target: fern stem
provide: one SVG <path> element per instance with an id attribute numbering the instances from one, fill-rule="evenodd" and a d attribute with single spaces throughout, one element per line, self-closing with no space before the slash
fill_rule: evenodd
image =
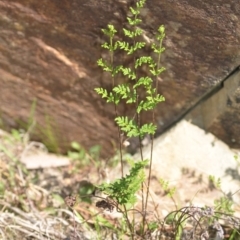
<path id="1" fill-rule="evenodd" d="M 157 69 L 161 68 L 160 67 L 161 55 L 161 53 L 158 54 Z M 163 38 L 161 38 L 160 41 L 159 45 L 159 49 L 162 49 Z M 158 92 L 158 80 L 156 76 L 156 95 Z M 155 111 L 155 110 L 156 109 L 152 110 Z"/>
<path id="2" fill-rule="evenodd" d="M 125 217 L 127 222 L 127 224 L 131 234 L 131 239 L 134 240 L 134 225 L 132 224 L 131 223 L 128 217 L 128 212 L 125 205 L 123 205 Z"/>
<path id="3" fill-rule="evenodd" d="M 121 174 L 122 178 L 124 176 L 123 163 L 123 149 L 122 145 L 121 132 L 119 125 L 117 128 L 118 128 L 118 132 L 119 146 L 120 157 L 121 167 Z M 117 107 L 115 103 L 115 117 L 119 116 L 118 115 L 117 111 Z"/>
<path id="4" fill-rule="evenodd" d="M 149 190 L 151 183 L 152 168 L 153 156 L 154 137 L 154 136 L 155 135 L 151 134 L 151 144 L 150 159 L 149 168 L 147 184 L 146 200 L 145 205 L 145 211 L 147 210 L 147 206 L 149 195 Z M 159 52 L 158 54 L 157 67 L 157 71 L 160 68 L 161 52 Z M 155 107 L 152 111 L 152 122 L 156 124 L 155 113 L 156 109 Z M 158 81 L 157 76 L 155 77 L 156 85 L 156 96 L 158 93 Z M 159 49 L 162 49 L 163 38 L 161 38 L 159 42 Z"/>
<path id="5" fill-rule="evenodd" d="M 121 131 L 119 125 L 117 125 L 118 131 L 119 147 L 121 168 L 121 174 L 122 178 L 124 176 L 123 165 L 123 157 L 122 148 Z M 114 65 L 114 59 L 113 42 L 113 37 L 110 37 L 110 45 L 112 50 L 110 52 L 110 61 L 112 69 L 113 69 Z M 115 95 L 114 98 L 114 106 L 115 118 L 119 117 L 118 116 L 117 107 L 117 105 L 115 101 Z M 115 86 L 115 77 L 112 73 L 112 90 Z"/>

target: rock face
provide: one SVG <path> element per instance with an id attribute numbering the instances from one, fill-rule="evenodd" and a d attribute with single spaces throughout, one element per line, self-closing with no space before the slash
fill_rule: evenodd
<path id="1" fill-rule="evenodd" d="M 134 4 L 134 1 L 106 0 L 97 1 L 93 0 L 64 0 L 60 1 L 0 0 L 0 110 L 2 126 L 6 128 L 16 127 L 23 122 L 28 123 L 28 129 L 34 117 L 37 122 L 35 128 L 53 150 L 57 148 L 66 149 L 70 142 L 74 140 L 87 147 L 100 143 L 103 147 L 103 154 L 108 157 L 111 152 L 112 142 L 117 138 L 116 130 L 112 121 L 114 115 L 111 107 L 105 105 L 95 93 L 92 88 L 103 84 L 107 88 L 110 84 L 109 77 L 102 73 L 96 65 L 96 60 L 105 54 L 99 45 L 105 40 L 100 30 L 109 23 L 114 23 L 118 28 L 124 26 L 128 7 Z M 143 19 L 142 27 L 151 41 L 155 30 L 163 23 L 166 27 L 166 36 L 165 45 L 167 49 L 162 58 L 163 64 L 168 70 L 161 76 L 160 92 L 166 97 L 166 102 L 159 106 L 157 119 L 159 124 L 159 134 L 180 116 L 182 112 L 189 108 L 207 92 L 228 75 L 230 71 L 240 64 L 240 51 L 239 47 L 240 31 L 240 2 L 233 0 L 223 4 L 221 0 L 217 0 L 213 2 L 206 0 L 195 1 L 165 0 L 148 0 L 146 6 L 142 11 Z M 240 123 L 239 106 L 239 86 L 227 102 L 228 106 L 227 110 L 216 117 L 208 128 L 234 147 L 240 147 L 240 136 L 237 132 Z M 133 110 L 120 107 L 120 112 L 125 113 Z M 36 100 L 36 109 L 33 104 Z M 234 104 L 229 103 L 234 100 Z"/>
<path id="2" fill-rule="evenodd" d="M 234 147 L 239 148 L 239 140 L 240 126 L 237 121 L 238 121 L 240 112 L 239 99 L 240 87 L 239 89 L 240 77 L 240 68 L 238 67 L 223 81 L 215 86 L 213 90 L 205 95 L 193 109 L 186 114 L 185 119 L 189 120 L 196 125 L 217 135 L 220 139 L 224 140 L 230 146 Z"/>

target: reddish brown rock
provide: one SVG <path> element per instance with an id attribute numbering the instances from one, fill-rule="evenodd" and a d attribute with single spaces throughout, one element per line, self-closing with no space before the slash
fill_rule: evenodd
<path id="1" fill-rule="evenodd" d="M 53 145 L 65 150 L 71 141 L 76 140 L 86 147 L 101 143 L 103 147 L 103 152 L 106 157 L 111 153 L 112 143 L 116 138 L 116 130 L 112 122 L 113 114 L 112 108 L 105 105 L 95 93 L 92 88 L 103 84 L 107 87 L 108 79 L 96 65 L 96 60 L 104 54 L 100 46 L 104 39 L 100 29 L 113 22 L 117 27 L 123 27 L 128 7 L 135 1 L 125 0 L 104 0 L 100 1 L 92 0 L 33 1 L 29 0 L 0 0 L 0 112 L 2 121 L 5 127 L 17 127 L 20 121 L 28 122 L 32 103 L 36 98 L 37 102 L 35 117 L 43 139 Z M 178 119 L 182 112 L 191 106 L 218 83 L 234 68 L 240 64 L 240 15 L 240 2 L 233 0 L 224 3 L 220 0 L 212 2 L 207 0 L 194 1 L 166 0 L 161 1 L 149 0 L 142 12 L 144 20 L 142 26 L 151 42 L 155 31 L 161 23 L 165 25 L 167 37 L 165 41 L 166 51 L 163 57 L 163 65 L 168 69 L 161 77 L 160 91 L 167 98 L 165 103 L 160 104 L 158 111 L 159 134 L 173 122 Z M 217 136 L 221 131 L 222 140 L 235 139 L 234 147 L 240 147 L 240 141 L 236 136 L 235 126 L 228 124 L 239 114 L 233 109 L 234 114 L 228 117 L 227 113 L 221 116 L 221 121 L 216 119 L 216 126 L 211 128 Z M 226 129 L 230 134 L 223 134 L 221 129 Z M 236 129 L 239 129 L 239 121 L 236 121 Z M 126 112 L 132 109 L 123 109 L 119 111 Z"/>

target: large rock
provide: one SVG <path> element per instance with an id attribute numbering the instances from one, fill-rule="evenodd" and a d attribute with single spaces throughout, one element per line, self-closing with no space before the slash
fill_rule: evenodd
<path id="1" fill-rule="evenodd" d="M 237 203 L 239 202 L 240 198 L 239 190 L 240 186 L 240 167 L 239 163 L 240 157 L 240 152 L 231 149 L 224 143 L 218 139 L 213 134 L 208 133 L 196 126 L 182 119 L 177 125 L 167 132 L 156 139 L 154 142 L 153 152 L 152 175 L 159 179 L 161 178 L 169 182 L 170 187 L 176 187 L 177 191 L 175 197 L 179 204 L 183 205 L 187 203 L 191 203 L 203 206 L 206 204 L 212 206 L 215 200 L 223 196 L 223 193 L 231 198 Z M 218 177 L 221 181 L 221 185 L 220 189 L 224 192 L 217 191 L 209 181 L 209 176 L 214 176 L 217 183 Z M 143 159 L 150 159 L 151 146 L 148 146 L 143 149 Z M 135 154 L 135 158 L 140 159 L 139 154 Z M 235 157 L 238 157 L 238 161 L 236 161 Z"/>
<path id="2" fill-rule="evenodd" d="M 109 79 L 96 65 L 96 60 L 105 54 L 99 45 L 105 40 L 100 30 L 109 23 L 113 23 L 118 27 L 124 26 L 128 7 L 134 3 L 129 0 L 124 1 L 64 0 L 60 1 L 0 0 L 0 109 L 2 124 L 7 128 L 19 126 L 20 122 L 30 122 L 33 115 L 38 123 L 36 128 L 41 133 L 42 139 L 55 149 L 59 147 L 65 149 L 72 140 L 79 141 L 83 146 L 87 147 L 101 143 L 105 157 L 111 153 L 112 141 L 116 139 L 116 130 L 112 121 L 113 115 L 113 109 L 105 105 L 94 92 L 93 88 L 102 84 L 107 87 L 110 85 Z M 162 59 L 167 70 L 161 77 L 160 91 L 166 98 L 166 102 L 159 106 L 157 119 L 159 124 L 159 134 L 181 116 L 182 112 L 189 108 L 207 92 L 228 75 L 240 62 L 240 52 L 239 48 L 240 30 L 239 15 L 240 5 L 238 1 L 232 0 L 224 4 L 219 0 L 212 2 L 207 0 L 193 1 L 189 0 L 185 1 L 149 0 L 142 12 L 143 16 L 143 27 L 150 42 L 153 37 L 154 33 L 160 24 L 165 24 L 167 37 L 165 41 L 166 51 Z M 214 120 L 210 130 L 235 147 L 240 147 L 240 139 L 236 129 L 239 129 L 239 115 L 234 109 L 231 114 L 223 112 L 220 118 Z M 35 98 L 38 102 L 34 115 L 29 113 Z M 120 107 L 120 113 L 132 112 L 131 109 Z M 234 97 L 238 106 L 239 90 Z M 132 59 L 122 59 L 127 62 Z"/>

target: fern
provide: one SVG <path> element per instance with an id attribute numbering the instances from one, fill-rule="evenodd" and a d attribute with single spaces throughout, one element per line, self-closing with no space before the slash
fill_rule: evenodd
<path id="1" fill-rule="evenodd" d="M 136 201 L 136 197 L 135 194 L 136 194 L 145 178 L 144 172 L 143 170 L 146 165 L 147 165 L 148 161 L 146 159 L 145 161 L 137 162 L 133 164 L 130 170 L 130 173 L 124 177 L 121 178 L 111 183 L 104 183 L 98 186 L 98 189 L 105 193 L 106 194 L 111 198 L 115 200 L 121 205 L 125 204 L 129 204 L 133 205 Z"/>
<path id="2" fill-rule="evenodd" d="M 156 77 L 166 69 L 160 66 L 160 58 L 161 54 L 164 50 L 162 43 L 165 36 L 165 31 L 164 26 L 160 26 L 156 35 L 157 42 L 152 44 L 151 48 L 157 55 L 157 61 L 151 56 L 139 56 L 140 50 L 146 48 L 146 42 L 136 40 L 143 34 L 143 30 L 138 26 L 142 21 L 140 17 L 140 12 L 147 0 L 138 0 L 135 7 L 130 7 L 131 16 L 127 17 L 128 27 L 122 29 L 124 39 L 115 38 L 117 31 L 114 26 L 109 24 L 106 29 L 101 30 L 108 37 L 108 41 L 102 44 L 102 48 L 109 53 L 109 61 L 100 59 L 96 62 L 104 71 L 110 73 L 112 81 L 112 87 L 110 91 L 103 88 L 95 88 L 95 90 L 106 102 L 114 104 L 115 114 L 115 121 L 118 128 L 118 134 L 120 146 L 120 157 L 122 172 L 122 177 L 111 183 L 103 183 L 97 188 L 107 194 L 108 198 L 115 200 L 122 207 L 125 219 L 132 236 L 134 235 L 134 229 L 128 217 L 127 205 L 133 205 L 136 201 L 136 194 L 141 188 L 142 196 L 142 212 L 146 212 L 146 207 L 148 199 L 151 171 L 152 158 L 150 159 L 150 165 L 147 183 L 146 199 L 143 193 L 143 183 L 145 178 L 144 171 L 145 166 L 149 163 L 149 161 L 142 158 L 139 162 L 132 163 L 129 174 L 124 176 L 123 171 L 122 148 L 122 135 L 129 137 L 136 137 L 141 141 L 144 136 L 148 134 L 153 137 L 155 134 L 157 127 L 154 123 L 154 111 L 159 103 L 166 99 L 157 91 L 158 82 Z M 116 51 L 128 55 L 132 55 L 133 61 L 129 66 L 116 65 L 114 61 L 114 55 Z M 135 112 L 134 116 L 120 116 L 116 107 L 120 104 L 131 104 L 135 108 Z M 140 120 L 143 111 L 152 111 L 152 122 L 142 124 Z M 119 74 L 125 80 L 119 84 L 116 83 L 116 76 Z M 109 210 L 113 208 L 108 203 L 100 202 L 99 205 L 105 204 Z M 148 73 L 144 76 L 141 71 L 142 67 Z M 144 214 L 142 225 L 144 231 L 145 219 Z"/>

